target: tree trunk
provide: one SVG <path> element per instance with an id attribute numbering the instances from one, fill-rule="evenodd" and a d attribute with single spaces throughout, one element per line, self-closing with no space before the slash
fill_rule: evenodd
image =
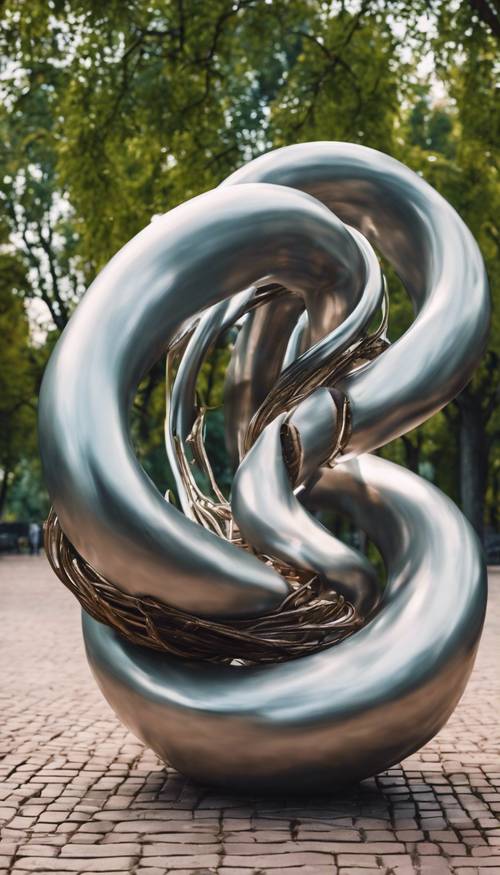
<path id="1" fill-rule="evenodd" d="M 7 496 L 9 481 L 10 471 L 5 467 L 2 477 L 0 485 L 0 520 L 2 517 L 4 508 Z"/>
<path id="2" fill-rule="evenodd" d="M 401 437 L 403 444 L 405 455 L 405 460 L 406 466 L 415 473 L 419 473 L 421 458 L 422 438 L 421 434 L 416 434 L 414 441 L 405 435 Z"/>
<path id="3" fill-rule="evenodd" d="M 487 478 L 489 449 L 483 412 L 480 398 L 466 390 L 456 399 L 460 412 L 459 427 L 460 477 L 460 494 L 462 510 L 471 523 L 481 540 L 483 539 L 485 498 L 487 484 Z"/>
<path id="4" fill-rule="evenodd" d="M 499 528 L 500 491 L 500 471 L 498 470 L 493 472 L 492 477 L 492 499 L 489 511 L 489 523 L 494 532 L 498 532 Z"/>

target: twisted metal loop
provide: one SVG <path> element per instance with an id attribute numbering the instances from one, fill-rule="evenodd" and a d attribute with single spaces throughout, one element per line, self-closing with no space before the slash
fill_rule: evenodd
<path id="1" fill-rule="evenodd" d="M 314 143 L 280 149 L 249 163 L 220 186 L 161 217 L 127 244 L 93 283 L 58 344 L 47 369 L 40 398 L 41 458 L 55 509 L 46 527 L 47 551 L 56 573 L 84 604 L 84 633 L 89 660 L 107 700 L 139 737 L 183 771 L 209 782 L 288 789 L 358 779 L 386 767 L 427 741 L 446 721 L 466 684 L 480 635 L 485 607 L 485 569 L 474 533 L 455 506 L 428 482 L 369 453 L 420 424 L 452 399 L 468 380 L 484 348 L 489 322 L 488 288 L 480 252 L 466 227 L 450 206 L 420 178 L 386 155 L 346 143 Z M 166 450 L 175 481 L 179 508 L 157 491 L 137 462 L 128 431 L 128 411 L 140 379 L 162 354 L 167 358 Z M 197 397 L 198 376 L 208 353 L 230 329 L 234 340 L 224 390 L 225 439 L 234 474 L 230 498 L 216 482 L 204 444 L 205 409 Z M 367 557 L 338 541 L 318 520 L 324 508 L 344 513 L 378 546 L 387 572 L 384 589 Z M 397 342 L 389 345 L 387 294 L 377 252 L 396 270 L 414 305 L 415 321 Z"/>

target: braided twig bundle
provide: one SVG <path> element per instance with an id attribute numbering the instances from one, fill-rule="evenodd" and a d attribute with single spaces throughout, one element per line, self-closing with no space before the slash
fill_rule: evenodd
<path id="1" fill-rule="evenodd" d="M 275 611 L 258 619 L 224 623 L 200 618 L 175 609 L 153 598 L 128 595 L 101 576 L 81 557 L 63 533 L 55 512 L 51 510 L 44 529 L 45 550 L 50 563 L 57 576 L 78 599 L 85 611 L 95 619 L 110 626 L 133 643 L 187 659 L 199 659 L 219 663 L 245 664 L 278 662 L 318 651 L 337 643 L 353 632 L 358 626 L 352 606 L 341 596 L 327 592 L 316 576 L 301 583 L 298 577 L 293 582 L 293 591 Z"/>

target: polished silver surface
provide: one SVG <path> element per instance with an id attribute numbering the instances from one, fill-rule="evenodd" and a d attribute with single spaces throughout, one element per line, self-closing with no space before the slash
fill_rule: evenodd
<path id="1" fill-rule="evenodd" d="M 368 453 L 421 423 L 450 400 L 470 378 L 484 347 L 490 315 L 487 282 L 478 246 L 455 211 L 417 175 L 387 155 L 346 143 L 312 143 L 280 149 L 249 163 L 219 187 L 162 216 L 125 246 L 93 283 L 57 345 L 44 378 L 40 401 L 40 448 L 49 490 L 64 532 L 84 558 L 106 578 L 128 594 L 153 597 L 199 617 L 254 618 L 276 608 L 292 589 L 282 565 L 313 574 L 352 603 L 362 628 L 334 647 L 281 664 L 240 667 L 185 661 L 134 645 L 109 628 L 84 615 L 84 633 L 89 661 L 104 694 L 121 719 L 157 753 L 194 778 L 234 786 L 293 790 L 361 779 L 389 766 L 425 743 L 446 721 L 465 687 L 480 636 L 486 601 L 485 569 L 475 534 L 455 506 L 430 483 Z M 183 513 L 165 501 L 137 463 L 128 429 L 129 408 L 140 379 L 163 353 L 176 356 L 165 427 L 167 452 Z M 203 495 L 195 479 L 208 463 L 202 452 L 203 413 L 196 400 L 196 379 L 211 348 L 231 325 L 236 337 L 225 385 L 225 422 L 228 454 L 236 472 L 229 502 L 209 475 L 210 494 Z M 415 307 L 415 321 L 396 343 L 387 344 L 384 282 L 376 252 L 382 253 L 398 273 Z M 378 545 L 388 577 L 384 588 L 366 557 L 337 540 L 318 520 L 319 510 L 343 512 Z"/>
<path id="2" fill-rule="evenodd" d="M 289 294 L 270 302 L 249 314 L 238 335 L 225 379 L 224 400 L 224 414 L 226 429 L 226 445 L 234 470 L 244 454 L 244 441 L 247 429 L 253 416 L 279 377 L 289 344 L 289 338 L 299 316 L 304 310 L 304 301 L 298 296 Z"/>
<path id="3" fill-rule="evenodd" d="M 387 567 L 387 584 L 377 615 L 350 638 L 324 652 L 279 665 L 256 668 L 218 667 L 196 663 L 190 664 L 130 645 L 112 630 L 84 616 L 84 631 L 88 657 L 103 694 L 126 725 L 161 757 L 197 780 L 243 787 L 298 791 L 361 779 L 395 763 L 429 740 L 448 718 L 461 695 L 470 673 L 482 625 L 486 598 L 486 575 L 474 533 L 452 502 L 427 482 L 391 463 L 367 455 L 324 473 L 309 498 L 313 506 L 325 504 L 348 511 L 379 545 Z"/>
<path id="4" fill-rule="evenodd" d="M 387 259 L 397 272 L 413 302 L 416 313 L 415 321 L 402 337 L 378 359 L 359 372 L 349 376 L 337 388 L 344 390 L 350 399 L 353 430 L 347 452 L 356 454 L 373 450 L 417 426 L 456 396 L 469 379 L 484 349 L 488 332 L 490 308 L 487 278 L 479 249 L 468 229 L 453 208 L 419 176 L 396 160 L 373 149 L 346 143 L 316 142 L 287 147 L 266 154 L 243 167 L 225 181 L 224 186 L 263 181 L 304 190 L 324 203 L 343 221 L 357 228 Z"/>
<path id="5" fill-rule="evenodd" d="M 240 465 L 233 481 L 232 506 L 235 520 L 248 543 L 266 555 L 270 555 L 301 569 L 313 572 L 349 601 L 355 607 L 359 620 L 365 620 L 379 601 L 380 587 L 374 570 L 366 558 L 331 535 L 301 504 L 293 492 L 281 447 L 281 430 L 287 415 L 280 415 L 265 429 Z M 311 398 L 323 414 L 317 421 L 317 434 L 324 435 L 323 449 L 305 444 L 311 455 L 318 451 L 316 457 L 320 465 L 331 453 L 332 442 L 330 438 L 335 420 L 328 407 L 336 408 L 327 389 L 318 389 Z"/>
<path id="6" fill-rule="evenodd" d="M 339 295 L 361 298 L 364 284 L 364 260 L 352 236 L 326 207 L 304 194 L 278 186 L 246 186 L 244 199 L 237 187 L 215 190 L 190 201 L 158 219 L 127 244 L 93 282 L 60 339 L 46 371 L 40 395 L 39 416 L 40 449 L 47 485 L 64 532 L 82 555 L 97 571 L 129 593 L 155 596 L 175 606 L 202 616 L 235 617 L 256 615 L 277 606 L 289 591 L 288 584 L 268 566 L 198 526 L 165 501 L 137 462 L 128 431 L 128 410 L 140 379 L 165 350 L 181 324 L 200 309 L 249 287 L 256 279 L 270 278 L 296 292 L 331 294 L 339 286 Z"/>
<path id="7" fill-rule="evenodd" d="M 165 421 L 165 439 L 167 455 L 175 481 L 180 505 L 185 515 L 194 519 L 191 505 L 180 470 L 176 441 L 185 446 L 196 420 L 196 382 L 202 365 L 211 347 L 228 326 L 230 326 L 242 316 L 248 303 L 256 292 L 256 288 L 252 286 L 230 299 L 208 309 L 202 315 L 181 357 L 173 384 L 169 407 Z"/>

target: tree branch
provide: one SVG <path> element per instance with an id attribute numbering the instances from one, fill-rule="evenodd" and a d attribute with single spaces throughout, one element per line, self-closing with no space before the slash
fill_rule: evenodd
<path id="1" fill-rule="evenodd" d="M 500 11 L 496 12 L 486 0 L 468 0 L 469 4 L 479 17 L 482 22 L 488 26 L 492 33 L 496 38 L 500 38 Z"/>

